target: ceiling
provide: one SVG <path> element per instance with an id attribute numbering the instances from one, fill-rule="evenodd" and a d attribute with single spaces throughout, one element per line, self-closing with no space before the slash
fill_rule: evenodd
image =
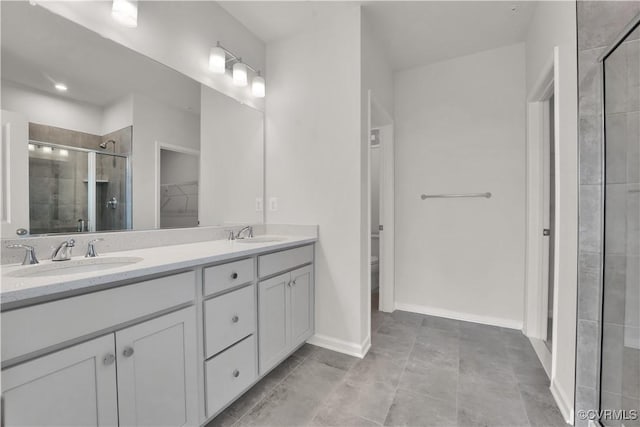
<path id="1" fill-rule="evenodd" d="M 288 37 L 304 30 L 314 18 L 322 19 L 354 4 L 362 4 L 364 17 L 371 26 L 379 44 L 390 61 L 394 70 L 398 70 L 423 65 L 523 41 L 536 4 L 531 1 L 395 1 L 342 2 L 292 1 L 276 2 L 266 1 L 224 1 L 218 3 L 257 36 L 267 43 Z"/>
<path id="2" fill-rule="evenodd" d="M 30 6 L 28 2 L 4 2 L 2 6 L 1 24 L 2 78 L 45 92 L 102 107 L 109 105 L 132 93 L 144 94 L 168 105 L 194 112 L 200 112 L 200 84 L 176 71 L 46 10 L 38 6 Z M 66 83 L 68 92 L 60 93 L 53 88 L 56 82 Z"/>

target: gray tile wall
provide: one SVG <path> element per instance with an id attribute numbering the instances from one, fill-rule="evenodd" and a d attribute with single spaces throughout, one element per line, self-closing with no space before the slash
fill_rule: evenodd
<path id="1" fill-rule="evenodd" d="M 601 201 L 603 193 L 603 180 L 602 159 L 603 147 L 601 93 L 601 77 L 597 60 L 633 17 L 640 12 L 640 1 L 577 1 L 579 108 L 579 169 L 580 173 L 579 206 L 579 242 L 577 356 L 575 414 L 582 410 L 595 409 L 599 407 L 598 401 L 599 325 L 601 309 L 602 239 L 601 223 L 602 219 Z M 588 422 L 576 416 L 576 426 L 587 426 Z"/>

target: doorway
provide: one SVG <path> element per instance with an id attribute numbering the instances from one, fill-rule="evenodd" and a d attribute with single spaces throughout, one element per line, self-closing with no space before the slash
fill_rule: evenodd
<path id="1" fill-rule="evenodd" d="M 554 257 L 555 235 L 555 187 L 556 183 L 555 160 L 554 95 L 551 87 L 551 96 L 543 101 L 544 109 L 544 116 L 545 138 L 543 146 L 543 160 L 544 164 L 543 183 L 543 237 L 544 241 L 543 246 L 543 289 L 546 294 L 543 298 L 545 309 L 543 318 L 546 322 L 546 327 L 543 328 L 545 336 L 544 341 L 548 350 L 552 353 L 554 290 L 554 274 L 555 268 Z"/>
<path id="2" fill-rule="evenodd" d="M 395 309 L 394 296 L 394 146 L 393 121 L 390 115 L 375 99 L 374 95 L 369 91 L 369 142 L 368 147 L 369 181 L 369 230 L 368 237 L 369 241 L 370 275 L 370 293 L 371 327 L 375 331 L 379 312 L 391 312 Z"/>
<path id="3" fill-rule="evenodd" d="M 199 151 L 181 147 L 157 143 L 156 176 L 156 184 L 157 190 L 156 199 L 156 227 L 163 228 L 197 227 L 199 223 Z"/>

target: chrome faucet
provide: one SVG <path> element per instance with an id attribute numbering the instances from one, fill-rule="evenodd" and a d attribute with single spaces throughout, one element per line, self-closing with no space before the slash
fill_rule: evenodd
<path id="1" fill-rule="evenodd" d="M 97 238 L 92 240 L 88 242 L 87 250 L 85 254 L 85 258 L 93 257 L 97 257 L 98 255 L 95 248 L 95 243 L 101 241 L 105 240 L 101 238 Z"/>
<path id="2" fill-rule="evenodd" d="M 52 261 L 63 261 L 70 260 L 71 258 L 72 249 L 75 245 L 75 239 L 68 239 L 60 244 L 54 251 L 52 255 Z"/>
<path id="3" fill-rule="evenodd" d="M 6 246 L 9 248 L 16 249 L 21 248 L 26 250 L 25 256 L 23 260 L 22 265 L 29 265 L 38 264 L 39 262 L 37 259 L 34 247 L 28 245 L 18 244 L 11 244 Z"/>
<path id="4" fill-rule="evenodd" d="M 237 239 L 252 238 L 254 237 L 253 233 L 253 229 L 252 226 L 249 225 L 244 227 L 238 231 L 235 237 Z M 245 237 L 241 237 L 242 233 L 246 231 L 248 231 L 247 236 Z"/>

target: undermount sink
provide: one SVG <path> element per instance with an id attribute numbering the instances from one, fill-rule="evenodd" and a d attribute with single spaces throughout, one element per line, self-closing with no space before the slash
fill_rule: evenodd
<path id="1" fill-rule="evenodd" d="M 280 242 L 286 240 L 284 237 L 274 236 L 256 236 L 258 237 L 240 239 L 236 239 L 235 242 L 241 243 L 254 244 L 263 243 L 276 242 Z"/>
<path id="2" fill-rule="evenodd" d="M 93 272 L 127 266 L 142 261 L 144 258 L 136 257 L 98 257 L 96 258 L 90 258 L 55 262 L 49 261 L 45 264 L 26 266 L 17 270 L 7 273 L 7 276 L 14 277 L 39 277 L 64 275 Z"/>

